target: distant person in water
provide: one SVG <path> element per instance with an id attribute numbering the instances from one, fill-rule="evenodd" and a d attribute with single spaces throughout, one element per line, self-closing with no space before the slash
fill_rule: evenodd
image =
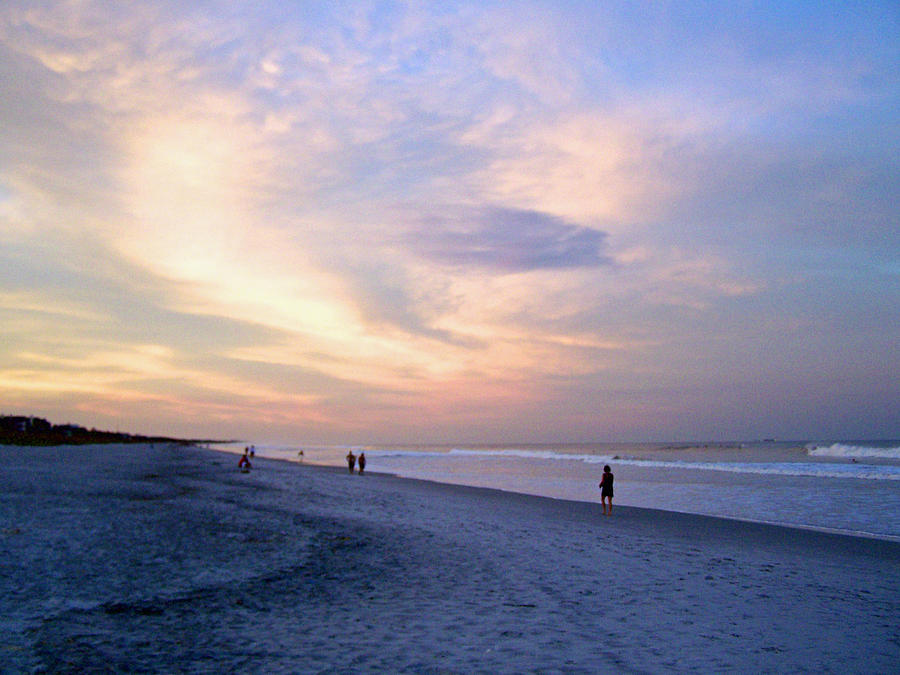
<path id="1" fill-rule="evenodd" d="M 349 472 L 353 474 L 356 462 L 356 458 L 351 449 L 348 453 L 346 457 Z"/>
<path id="2" fill-rule="evenodd" d="M 601 502 L 604 515 L 612 515 L 612 504 L 614 493 L 613 484 L 614 480 L 614 476 L 609 465 L 605 465 L 599 486 L 601 493 Z M 607 500 L 608 502 L 608 512 L 607 509 Z"/>
<path id="3" fill-rule="evenodd" d="M 359 473 L 361 476 L 364 472 L 366 464 L 366 460 L 364 452 L 361 452 L 358 459 Z"/>

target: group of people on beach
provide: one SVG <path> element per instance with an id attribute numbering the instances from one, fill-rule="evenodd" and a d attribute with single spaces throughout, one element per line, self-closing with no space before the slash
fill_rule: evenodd
<path id="1" fill-rule="evenodd" d="M 613 486 L 614 476 L 609 465 L 605 465 L 598 487 L 601 493 L 601 502 L 604 515 L 612 515 L 614 490 Z M 360 452 L 358 457 L 350 450 L 346 456 L 349 474 L 353 474 L 357 466 L 359 475 L 364 475 L 366 464 L 365 452 Z M 250 458 L 255 456 L 255 450 L 254 446 L 245 447 L 244 452 L 237 464 L 242 472 L 249 472 L 251 465 Z M 303 450 L 298 453 L 302 460 Z"/>
<path id="2" fill-rule="evenodd" d="M 248 473 L 252 466 L 250 459 L 255 456 L 255 446 L 248 446 L 250 447 L 245 447 L 244 452 L 240 459 L 239 458 L 238 466 L 242 473 Z"/>
<path id="3" fill-rule="evenodd" d="M 362 476 L 364 473 L 366 463 L 365 452 L 361 452 L 357 458 L 350 449 L 346 457 L 349 473 L 353 474 L 357 464 L 358 466 L 358 473 Z"/>
<path id="4" fill-rule="evenodd" d="M 350 450 L 346 456 L 349 472 L 352 474 L 358 465 L 358 472 L 360 475 L 364 474 L 366 463 L 365 453 L 361 451 L 358 457 Z M 250 460 L 255 456 L 255 446 L 245 447 L 243 455 L 239 458 L 238 466 L 242 473 L 247 473 L 250 471 L 252 465 Z M 302 462 L 304 455 L 303 450 L 299 450 L 298 456 Z"/>

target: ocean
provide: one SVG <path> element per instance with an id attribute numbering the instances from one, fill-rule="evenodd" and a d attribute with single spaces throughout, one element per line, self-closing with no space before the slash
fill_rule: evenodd
<path id="1" fill-rule="evenodd" d="M 366 453 L 368 472 L 383 472 L 405 477 L 497 489 L 561 499 L 599 502 L 598 482 L 604 465 L 609 463 L 615 476 L 615 505 L 628 505 L 839 532 L 854 535 L 900 540 L 900 440 L 803 442 L 766 441 L 721 443 L 606 443 L 594 444 L 410 446 L 308 446 L 258 443 L 254 445 L 257 456 L 331 466 L 344 466 L 347 452 Z M 246 444 L 214 447 L 240 453 Z"/>

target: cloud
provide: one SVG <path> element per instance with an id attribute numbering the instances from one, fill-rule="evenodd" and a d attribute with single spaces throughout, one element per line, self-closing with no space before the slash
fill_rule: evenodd
<path id="1" fill-rule="evenodd" d="M 476 209 L 462 209 L 424 218 L 418 229 L 405 235 L 405 244 L 420 256 L 444 265 L 480 268 L 502 273 L 547 269 L 565 269 L 608 265 L 611 261 L 604 251 L 606 235 L 602 232 L 570 223 L 550 215 L 533 211 L 493 207 Z"/>
<path id="2" fill-rule="evenodd" d="M 548 397 L 560 410 L 590 396 L 568 393 L 567 379 L 606 392 L 605 402 L 649 400 L 642 392 L 686 378 L 685 357 L 716 341 L 723 362 L 769 337 L 774 352 L 805 299 L 816 298 L 803 323 L 829 333 L 838 355 L 851 316 L 885 317 L 896 294 L 896 268 L 897 139 L 892 111 L 897 89 L 894 42 L 884 38 L 897 10 L 820 14 L 753 7 L 715 11 L 689 3 L 650 9 L 579 3 L 391 3 L 213 4 L 9 1 L 0 7 L 0 242 L 1 372 L 15 400 L 37 401 L 35 382 L 82 410 L 139 412 L 142 403 L 174 421 L 182 409 L 198 419 L 267 419 L 288 435 L 292 418 L 368 432 L 383 414 L 414 436 L 418 409 L 452 429 L 455 415 L 475 425 L 479 414 L 509 429 Z M 690 365 L 713 391 L 727 370 L 698 356 Z M 893 357 L 870 336 L 855 341 L 886 363 Z M 843 284 L 855 290 L 849 297 L 830 292 Z"/>
<path id="3" fill-rule="evenodd" d="M 577 58 L 570 38 L 573 34 L 566 27 L 568 17 L 538 3 L 518 3 L 514 6 L 488 7 L 475 23 L 475 31 L 467 26 L 470 36 L 460 35 L 461 39 L 471 39 L 474 47 L 482 56 L 484 68 L 501 81 L 512 83 L 529 98 L 533 97 L 546 104 L 557 105 L 570 100 L 577 87 Z"/>

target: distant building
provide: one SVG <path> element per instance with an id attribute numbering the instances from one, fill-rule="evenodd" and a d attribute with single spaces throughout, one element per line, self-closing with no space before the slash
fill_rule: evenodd
<path id="1" fill-rule="evenodd" d="M 54 426 L 54 431 L 61 433 L 67 438 L 70 438 L 76 435 L 85 434 L 86 429 L 80 426 L 71 424 L 67 424 L 63 425 L 58 425 Z"/>
<path id="2" fill-rule="evenodd" d="M 45 419 L 36 417 L 20 416 L 4 416 L 0 418 L 0 429 L 7 431 L 28 433 L 35 432 L 49 432 L 52 428 L 51 423 Z"/>

